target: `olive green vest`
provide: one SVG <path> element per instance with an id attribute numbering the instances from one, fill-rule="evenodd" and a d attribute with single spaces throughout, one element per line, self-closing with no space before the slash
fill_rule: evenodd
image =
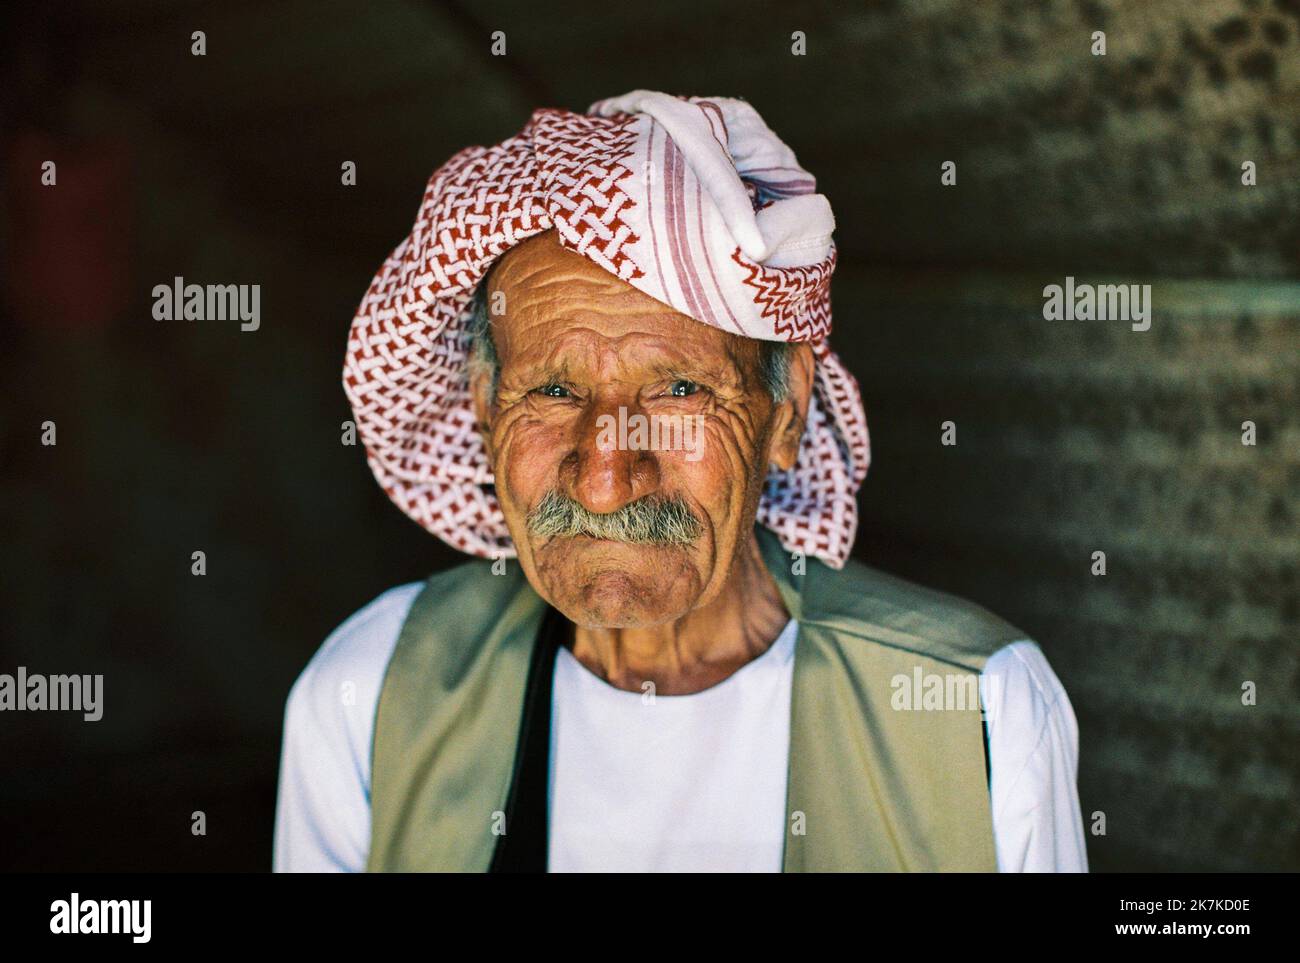
<path id="1" fill-rule="evenodd" d="M 784 871 L 996 871 L 982 719 L 977 700 L 959 708 L 990 654 L 1024 634 L 972 603 L 928 590 L 851 561 L 841 571 L 786 555 L 773 533 L 758 527 L 759 544 L 789 612 L 800 623 L 794 649 Z M 491 861 L 510 787 L 530 657 L 545 604 L 513 561 L 500 576 L 483 560 L 434 575 L 419 594 L 404 624 L 382 686 L 374 734 L 368 871 L 484 871 Z M 941 709 L 932 701 L 940 685 L 948 700 Z"/>

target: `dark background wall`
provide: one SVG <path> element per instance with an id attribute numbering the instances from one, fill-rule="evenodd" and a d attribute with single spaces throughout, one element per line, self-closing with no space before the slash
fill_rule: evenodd
<path id="1" fill-rule="evenodd" d="M 1294 0 L 1056 0 L 829 4 L 658 2 L 642 4 L 118 0 L 48 5 L 4 30 L 3 68 L 3 405 L 0 409 L 0 672 L 105 673 L 105 719 L 92 725 L 64 712 L 0 715 L 0 867 L 35 869 L 267 869 L 282 705 L 294 676 L 333 626 L 384 589 L 454 563 L 456 556 L 390 506 L 339 427 L 350 415 L 338 383 L 347 323 L 376 266 L 410 226 L 428 173 L 459 148 L 513 135 L 536 105 L 576 108 L 637 87 L 748 98 L 816 175 L 838 214 L 834 344 L 861 380 L 874 440 L 856 552 L 875 565 L 985 603 L 1038 639 L 1070 693 L 1080 724 L 1082 811 L 1106 813 L 1107 835 L 1088 837 L 1094 870 L 1300 869 L 1300 543 L 1300 5 Z M 154 322 L 150 289 L 179 275 L 192 282 L 262 285 L 262 329 L 242 334 L 234 322 Z M 1115 321 L 1044 321 L 1042 288 L 1065 279 L 1153 285 L 1154 319 L 1147 333 Z M 39 185 L 42 161 L 58 163 L 57 187 Z M 190 835 L 192 811 L 207 813 L 208 836 Z M 940 446 L 942 421 L 957 423 L 958 445 Z M 206 31 L 207 56 L 190 55 L 192 31 Z M 490 56 L 493 30 L 506 32 L 507 56 Z M 340 185 L 340 164 L 357 163 L 357 186 Z M 1108 574 L 1090 575 L 1092 552 L 1107 552 Z M 44 421 L 57 423 L 57 447 L 39 444 Z M 207 553 L 208 575 L 190 575 L 193 551 Z M 1091 55 L 1092 31 L 1106 31 L 1107 56 Z M 1240 444 L 1244 420 L 1258 425 L 1258 446 Z M 957 185 L 940 185 L 940 164 L 957 163 Z M 794 30 L 806 32 L 807 56 L 790 54 Z M 1245 680 L 1258 685 L 1258 705 L 1240 703 Z M 1257 165 L 1257 186 L 1240 183 L 1245 160 Z"/>

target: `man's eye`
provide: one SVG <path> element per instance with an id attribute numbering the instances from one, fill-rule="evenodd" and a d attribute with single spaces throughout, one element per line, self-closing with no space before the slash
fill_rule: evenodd
<path id="1" fill-rule="evenodd" d="M 537 389 L 537 392 L 547 397 L 558 398 L 565 398 L 570 397 L 570 392 L 564 386 L 556 384 L 549 384 Z"/>
<path id="2" fill-rule="evenodd" d="M 675 397 L 686 397 L 694 394 L 699 390 L 699 386 L 695 383 L 691 381 L 683 379 L 679 379 L 672 382 L 670 386 L 670 394 Z"/>

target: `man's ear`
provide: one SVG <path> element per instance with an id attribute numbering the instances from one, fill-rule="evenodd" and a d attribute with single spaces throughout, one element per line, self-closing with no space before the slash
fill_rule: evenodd
<path id="1" fill-rule="evenodd" d="M 491 421 L 494 405 L 494 378 L 490 365 L 471 363 L 469 369 L 469 384 L 477 429 L 481 434 L 490 464 L 493 459 L 491 439 Z"/>
<path id="2" fill-rule="evenodd" d="M 797 460 L 799 445 L 805 426 L 815 373 L 815 359 L 809 343 L 797 343 L 792 346 L 786 397 L 775 409 L 769 462 L 781 470 L 790 470 Z"/>

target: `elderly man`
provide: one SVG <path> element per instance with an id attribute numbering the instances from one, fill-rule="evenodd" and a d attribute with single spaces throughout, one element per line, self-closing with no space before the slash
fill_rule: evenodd
<path id="1" fill-rule="evenodd" d="M 328 638 L 294 687 L 287 710 L 274 861 L 278 870 L 733 870 L 982 871 L 1087 869 L 1075 782 L 1077 734 L 1068 699 L 1037 646 L 1008 624 L 970 603 L 923 589 L 849 561 L 869 443 L 857 385 L 828 347 L 833 216 L 811 177 L 746 102 L 637 92 L 595 104 L 587 115 L 540 109 L 520 134 L 494 147 L 463 150 L 431 177 L 413 232 L 385 263 L 360 307 L 349 340 L 344 382 L 373 471 L 396 505 L 436 535 L 480 560 L 385 593 Z"/>

